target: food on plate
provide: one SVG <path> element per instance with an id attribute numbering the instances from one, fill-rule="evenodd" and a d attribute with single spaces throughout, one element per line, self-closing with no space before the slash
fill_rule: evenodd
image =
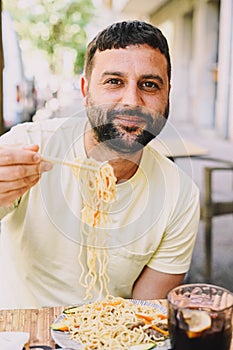
<path id="1" fill-rule="evenodd" d="M 92 299 L 92 290 L 96 289 L 96 282 L 97 280 L 100 286 L 99 291 L 99 300 L 104 295 L 109 295 L 108 284 L 109 279 L 107 273 L 107 267 L 109 259 L 108 253 L 106 245 L 107 233 L 106 226 L 109 221 L 109 214 L 111 203 L 115 202 L 116 198 L 116 178 L 114 174 L 112 166 L 107 162 L 101 163 L 91 158 L 84 158 L 83 160 L 77 159 L 75 160 L 79 163 L 84 163 L 95 167 L 99 170 L 94 171 L 90 171 L 84 168 L 73 167 L 72 170 L 78 181 L 83 200 L 83 204 L 81 220 L 82 220 L 80 250 L 78 260 L 82 270 L 80 277 L 79 282 L 86 290 L 86 299 Z M 88 271 L 86 275 L 82 260 L 84 245 L 86 247 L 87 263 Z"/>
<path id="2" fill-rule="evenodd" d="M 119 297 L 108 296 L 102 301 L 97 301 L 93 303 L 85 304 L 81 306 L 73 307 L 64 310 L 64 317 L 60 320 L 54 322 L 50 327 L 54 330 L 67 331 L 72 339 L 83 345 L 83 349 L 87 350 L 92 349 L 116 350 L 121 349 L 150 349 L 160 343 L 165 341 L 168 337 L 168 333 L 167 316 L 150 303 L 140 303 L 136 301 L 124 299 Z M 139 345 L 142 347 L 137 348 Z"/>

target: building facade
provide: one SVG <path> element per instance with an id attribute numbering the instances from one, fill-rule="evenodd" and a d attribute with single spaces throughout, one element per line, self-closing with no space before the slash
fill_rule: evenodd
<path id="1" fill-rule="evenodd" d="M 112 8 L 113 19 L 144 19 L 154 24 L 160 28 L 168 39 L 171 52 L 172 68 L 171 113 L 171 117 L 177 121 L 191 123 L 198 128 L 213 130 L 221 139 L 233 140 L 233 0 L 119 0 L 105 1 L 105 5 Z"/>

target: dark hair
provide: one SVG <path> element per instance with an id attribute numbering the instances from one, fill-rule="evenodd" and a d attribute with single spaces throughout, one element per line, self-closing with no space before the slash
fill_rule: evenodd
<path id="1" fill-rule="evenodd" d="M 156 49 L 159 49 L 162 54 L 166 57 L 167 63 L 167 70 L 169 82 L 171 77 L 171 66 L 169 50 L 168 44 L 166 39 L 160 30 L 156 27 L 148 23 L 142 21 L 134 20 L 132 21 L 127 21 L 119 22 L 112 24 L 97 34 L 94 38 L 89 44 L 86 51 L 84 71 L 87 78 L 90 78 L 93 67 L 94 56 L 97 50 L 102 51 L 109 49 L 114 49 L 125 48 L 131 45 L 141 45 L 146 44 Z"/>

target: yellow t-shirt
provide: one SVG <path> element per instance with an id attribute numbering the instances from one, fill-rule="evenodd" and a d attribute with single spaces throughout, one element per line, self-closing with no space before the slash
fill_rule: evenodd
<path id="1" fill-rule="evenodd" d="M 86 291 L 79 283 L 81 268 L 78 262 L 81 240 L 80 229 L 82 201 L 77 180 L 68 167 L 56 165 L 51 171 L 43 174 L 40 182 L 25 194 L 8 209 L 0 208 L 1 225 L 0 246 L 0 308 L 20 308 L 75 304 L 83 301 Z M 199 220 L 199 191 L 191 179 L 172 162 L 148 146 L 144 148 L 139 169 L 130 180 L 117 185 L 117 200 L 111 207 L 107 244 L 109 259 L 107 270 L 110 279 L 109 291 L 113 296 L 131 297 L 132 286 L 145 265 L 162 272 L 178 274 L 188 272 Z M 85 155 L 83 135 L 86 119 L 77 117 L 47 120 L 42 122 L 27 123 L 17 126 L 1 137 L 0 144 L 39 144 L 41 153 L 45 156 L 73 159 Z M 86 274 L 87 270 L 84 245 L 82 258 Z"/>

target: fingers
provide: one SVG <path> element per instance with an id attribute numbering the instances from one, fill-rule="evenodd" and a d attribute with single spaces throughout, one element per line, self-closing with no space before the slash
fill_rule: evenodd
<path id="1" fill-rule="evenodd" d="M 43 172 L 48 171 L 52 169 L 52 164 L 47 162 L 42 161 L 40 162 L 36 162 L 33 164 L 14 164 L 6 165 L 0 164 L 0 181 L 5 181 L 9 182 L 10 181 L 23 180 L 28 178 L 32 176 L 36 176 L 39 177 Z"/>
<path id="2" fill-rule="evenodd" d="M 18 145 L 16 146 L 5 146 L 0 147 L 0 166 L 5 165 L 10 166 L 8 165 L 25 164 L 32 164 L 39 163 L 41 159 L 41 157 L 39 153 L 38 152 L 38 145 L 36 148 L 36 145 L 28 146 L 27 147 Z"/>
<path id="3" fill-rule="evenodd" d="M 30 144 L 32 145 L 25 145 L 24 144 L 23 149 L 27 150 L 31 150 L 35 152 L 38 152 L 39 150 L 39 146 L 35 144 L 36 145 Z"/>
<path id="4" fill-rule="evenodd" d="M 38 145 L 18 145 L 16 146 L 1 146 L 0 149 L 0 206 L 7 206 L 13 203 L 15 199 L 21 196 L 39 181 L 40 177 L 43 172 L 48 171 L 52 169 L 52 163 L 42 161 L 39 153 L 38 152 L 39 148 Z"/>
<path id="5" fill-rule="evenodd" d="M 5 181 L 1 181 L 1 192 L 3 193 L 7 193 L 20 190 L 23 188 L 29 188 L 34 184 L 38 182 L 40 178 L 40 175 L 31 175 L 33 176 L 23 177 L 21 178 L 14 181 L 14 180 Z"/>
<path id="6" fill-rule="evenodd" d="M 2 184 L 0 181 L 0 186 L 1 190 L 0 195 L 0 206 L 5 207 L 7 207 L 11 205 L 15 200 L 15 199 L 19 198 L 25 193 L 39 181 L 40 177 L 33 178 L 29 179 L 27 185 L 16 185 L 17 182 L 15 182 L 15 186 L 13 187 L 19 187 L 15 189 L 14 190 L 11 186 L 12 183 L 4 183 L 3 187 L 2 188 Z"/>

